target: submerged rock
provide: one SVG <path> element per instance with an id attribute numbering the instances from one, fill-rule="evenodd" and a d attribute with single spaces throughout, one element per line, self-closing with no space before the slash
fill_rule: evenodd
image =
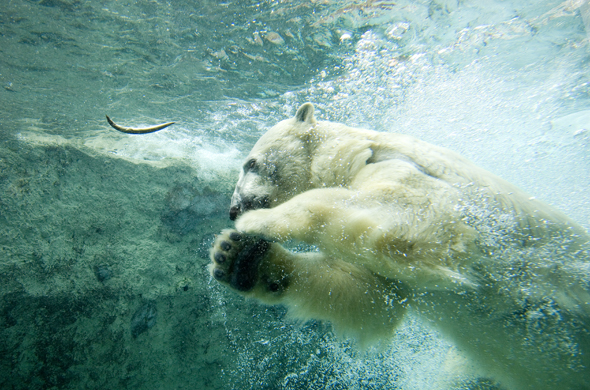
<path id="1" fill-rule="evenodd" d="M 103 264 L 96 267 L 95 272 L 97 279 L 102 283 L 106 282 L 108 280 L 112 277 L 112 270 L 106 265 Z"/>
<path id="2" fill-rule="evenodd" d="M 172 231 L 181 235 L 186 234 L 195 228 L 200 222 L 217 214 L 225 212 L 229 200 L 227 197 L 214 192 L 207 188 L 203 190 L 198 190 L 190 185 L 184 184 L 173 187 L 166 196 L 165 205 L 161 215 L 161 219 L 164 225 Z"/>
<path id="3" fill-rule="evenodd" d="M 156 324 L 157 314 L 157 310 L 155 302 L 151 301 L 148 301 L 139 308 L 133 315 L 131 322 L 131 333 L 134 338 L 151 328 Z"/>

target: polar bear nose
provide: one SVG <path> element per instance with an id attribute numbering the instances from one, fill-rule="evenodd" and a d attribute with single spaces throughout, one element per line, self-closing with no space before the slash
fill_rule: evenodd
<path id="1" fill-rule="evenodd" d="M 235 221 L 238 216 L 240 213 L 240 207 L 238 206 L 231 206 L 230 209 L 229 214 L 230 220 Z"/>

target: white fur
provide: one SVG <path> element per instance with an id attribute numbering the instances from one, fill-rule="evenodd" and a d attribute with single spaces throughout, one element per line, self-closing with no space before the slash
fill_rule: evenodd
<path id="1" fill-rule="evenodd" d="M 313 106 L 306 102 L 295 117 L 278 123 L 257 142 L 245 162 L 255 160 L 254 169 L 245 168 L 240 176 L 231 205 L 244 213 L 236 221 L 236 230 L 273 241 L 270 253 L 261 261 L 259 273 L 267 279 L 288 274 L 289 286 L 275 294 L 265 289 L 262 282 L 245 294 L 268 303 L 285 303 L 297 317 L 330 320 L 338 332 L 356 337 L 362 343 L 389 337 L 407 310 L 413 310 L 447 336 L 490 376 L 510 389 L 590 389 L 590 351 L 589 236 L 584 230 L 562 214 L 452 152 L 403 135 L 357 129 L 330 122 L 316 122 Z M 294 254 L 277 244 L 293 238 L 319 247 L 319 253 Z M 243 198 L 266 198 L 266 208 L 251 210 L 243 208 Z"/>

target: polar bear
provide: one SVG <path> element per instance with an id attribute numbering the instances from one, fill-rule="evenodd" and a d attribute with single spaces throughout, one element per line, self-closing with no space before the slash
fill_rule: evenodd
<path id="1" fill-rule="evenodd" d="M 404 135 L 371 131 L 315 119 L 313 104 L 304 103 L 293 118 L 278 123 L 259 139 L 244 162 L 231 202 L 230 218 L 235 221 L 235 230 L 224 230 L 217 238 L 211 250 L 211 275 L 219 282 L 246 296 L 270 304 L 284 304 L 296 318 L 330 321 L 336 333 L 355 338 L 362 344 L 390 338 L 406 312 L 411 310 L 446 336 L 478 366 L 482 373 L 510 389 L 590 389 L 590 235 L 565 216 L 453 152 Z M 316 246 L 316 251 L 294 253 L 280 244 L 292 240 Z"/>

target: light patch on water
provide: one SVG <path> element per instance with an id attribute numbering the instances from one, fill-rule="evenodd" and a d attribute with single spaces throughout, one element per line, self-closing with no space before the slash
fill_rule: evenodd
<path id="1" fill-rule="evenodd" d="M 200 179 L 210 182 L 214 182 L 222 179 L 234 181 L 237 176 L 237 167 L 241 166 L 242 153 L 235 145 L 228 142 L 219 142 L 215 144 L 202 140 L 196 136 L 173 136 L 163 133 L 157 133 L 137 135 L 127 135 L 119 134 L 113 130 L 99 130 L 93 136 L 82 139 L 69 139 L 56 135 L 48 134 L 43 131 L 43 125 L 35 122 L 26 130 L 21 132 L 17 135 L 18 139 L 35 144 L 70 145 L 78 147 L 84 147 L 98 153 L 114 156 L 136 163 L 143 163 L 163 167 L 176 164 L 183 163 L 197 169 Z M 186 129 L 180 129 L 179 134 L 186 134 Z"/>

